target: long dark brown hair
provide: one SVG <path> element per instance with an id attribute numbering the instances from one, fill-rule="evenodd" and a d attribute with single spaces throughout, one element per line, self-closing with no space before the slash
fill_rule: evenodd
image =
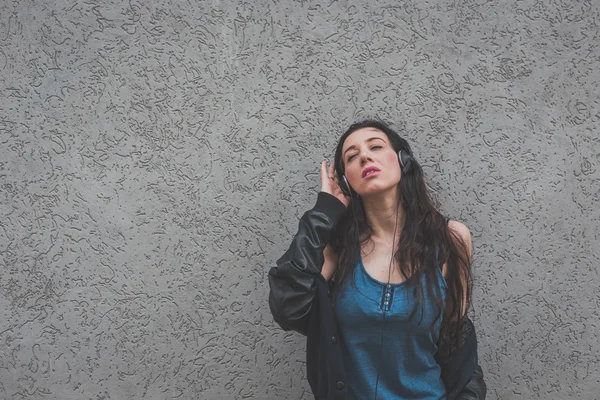
<path id="1" fill-rule="evenodd" d="M 442 321 L 439 334 L 443 337 L 451 338 L 456 346 L 460 348 L 462 311 L 470 307 L 472 291 L 471 260 L 466 245 L 460 236 L 449 229 L 443 215 L 438 211 L 437 202 L 428 190 L 422 168 L 414 157 L 408 142 L 386 124 L 375 120 L 366 120 L 354 124 L 340 137 L 335 154 L 335 169 L 340 179 L 344 174 L 344 166 L 342 156 L 343 145 L 347 137 L 356 130 L 364 128 L 376 128 L 386 135 L 397 154 L 402 149 L 412 157 L 410 170 L 403 171 L 398 185 L 399 191 L 398 203 L 404 210 L 404 223 L 394 256 L 401 273 L 405 278 L 415 297 L 415 306 L 410 315 L 410 321 L 414 318 L 420 303 L 423 311 L 425 291 L 429 297 L 433 298 L 436 308 L 436 317 L 430 327 L 434 337 L 438 337 L 434 327 L 441 315 Z M 333 304 L 355 270 L 361 245 L 368 243 L 372 234 L 372 228 L 369 224 L 361 198 L 352 190 L 352 199 L 344 215 L 338 224 L 330 244 L 340 258 L 331 284 L 334 289 Z M 436 269 L 440 267 L 447 262 L 446 284 L 447 288 L 445 302 L 442 296 Z M 437 241 L 438 263 L 434 261 Z M 426 286 L 422 282 L 422 275 L 426 275 Z M 365 237 L 361 241 L 359 232 Z"/>

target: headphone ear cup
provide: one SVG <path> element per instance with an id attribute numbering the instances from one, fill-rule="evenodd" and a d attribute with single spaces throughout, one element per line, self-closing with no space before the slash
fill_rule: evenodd
<path id="1" fill-rule="evenodd" d="M 402 170 L 403 173 L 407 173 L 410 172 L 412 165 L 412 158 L 410 154 L 403 150 L 400 150 L 398 153 L 399 160 Z"/>
<path id="2" fill-rule="evenodd" d="M 347 196 L 351 196 L 351 193 L 350 186 L 344 174 L 343 177 L 343 184 L 339 187 L 341 187 L 343 193 Z"/>

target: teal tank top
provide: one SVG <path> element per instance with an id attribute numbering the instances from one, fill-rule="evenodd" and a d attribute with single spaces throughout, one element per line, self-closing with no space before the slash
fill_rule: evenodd
<path id="1" fill-rule="evenodd" d="M 441 316 L 436 322 L 434 336 L 429 328 L 436 315 L 435 301 L 425 293 L 425 305 L 422 317 L 420 304 L 410 324 L 410 335 L 408 334 L 409 326 L 409 318 L 414 302 L 412 290 L 407 281 L 397 284 L 388 284 L 378 281 L 367 273 L 359 254 L 359 261 L 354 273 L 354 283 L 351 276 L 338 295 L 334 310 L 339 329 L 344 363 L 347 373 L 347 383 L 349 399 L 374 399 L 377 384 L 377 398 L 381 400 L 400 399 L 445 399 L 445 387 L 441 378 L 441 369 L 433 357 L 437 349 L 436 343 L 441 323 Z M 447 287 L 440 268 L 435 268 L 444 300 Z M 381 344 L 383 317 L 384 312 L 386 318 L 383 331 L 383 348 Z M 379 362 L 379 379 L 377 383 L 377 376 Z M 422 276 L 424 284 L 427 278 Z"/>

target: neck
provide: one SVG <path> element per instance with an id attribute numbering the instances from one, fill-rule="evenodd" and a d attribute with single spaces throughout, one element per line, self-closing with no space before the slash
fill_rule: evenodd
<path id="1" fill-rule="evenodd" d="M 392 238 L 394 235 L 394 230 L 396 230 L 396 237 L 394 241 L 400 236 L 404 222 L 404 211 L 401 205 L 397 203 L 397 195 L 399 195 L 396 186 L 389 191 L 377 193 L 370 196 L 363 196 L 362 199 L 365 210 L 366 217 L 373 230 L 372 237 L 380 239 Z"/>

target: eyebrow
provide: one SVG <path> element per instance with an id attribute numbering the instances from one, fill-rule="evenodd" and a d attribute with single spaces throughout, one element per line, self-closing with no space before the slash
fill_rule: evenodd
<path id="1" fill-rule="evenodd" d="M 385 142 L 382 138 L 378 137 L 372 137 L 368 139 L 367 138 L 366 142 L 369 142 L 374 140 L 377 139 L 381 140 Z M 357 148 L 355 147 L 357 146 L 353 145 L 349 147 L 344 151 L 343 157 L 344 156 L 345 158 L 345 155 L 349 150 Z"/>

